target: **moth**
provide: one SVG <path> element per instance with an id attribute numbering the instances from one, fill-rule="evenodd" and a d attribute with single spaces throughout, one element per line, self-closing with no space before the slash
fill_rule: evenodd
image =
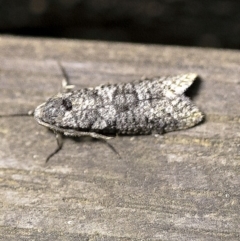
<path id="1" fill-rule="evenodd" d="M 34 112 L 34 116 L 38 123 L 55 131 L 63 133 L 64 135 L 77 136 L 90 136 L 96 138 L 109 139 L 110 137 L 106 134 L 122 134 L 126 135 L 147 134 L 156 133 L 161 134 L 166 132 L 184 129 L 191 127 L 202 121 L 203 115 L 200 110 L 183 94 L 198 76 L 192 73 L 169 77 L 159 77 L 126 83 L 101 85 L 94 88 L 88 88 L 75 90 L 65 93 L 59 93 L 37 107 Z"/>
<path id="2" fill-rule="evenodd" d="M 45 102 L 37 107 L 33 113 L 34 117 L 39 124 L 51 129 L 56 133 L 61 133 L 68 136 L 88 136 L 105 140 L 112 138 L 111 135 L 121 134 L 126 135 L 150 134 L 155 133 L 162 134 L 166 132 L 181 130 L 192 127 L 202 121 L 204 117 L 203 113 L 198 109 L 184 93 L 192 84 L 197 77 L 196 73 L 191 73 L 173 76 L 148 78 L 127 83 L 110 84 L 102 85 L 92 88 L 87 88 L 76 90 L 72 90 L 73 86 L 69 85 L 67 75 L 63 67 L 59 64 L 65 78 L 63 84 L 65 91 L 50 98 Z M 60 139 L 61 135 L 57 135 L 58 145 L 58 149 L 47 158 L 47 160 L 61 149 L 62 145 Z"/>

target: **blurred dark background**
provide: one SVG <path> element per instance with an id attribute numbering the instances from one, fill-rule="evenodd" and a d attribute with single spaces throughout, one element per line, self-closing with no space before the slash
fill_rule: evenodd
<path id="1" fill-rule="evenodd" d="M 151 43 L 177 45 L 225 48 L 240 48 L 240 1 L 234 0 L 230 1 L 216 0 L 0 0 L 0 34 L 11 34 L 29 36 L 88 39 L 145 43 Z"/>

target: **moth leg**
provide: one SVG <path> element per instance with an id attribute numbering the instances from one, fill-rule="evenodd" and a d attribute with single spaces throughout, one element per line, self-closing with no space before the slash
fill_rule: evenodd
<path id="1" fill-rule="evenodd" d="M 106 136 L 98 133 L 92 132 L 84 132 L 71 129 L 66 129 L 49 124 L 44 122 L 39 119 L 37 120 L 39 124 L 44 126 L 50 129 L 51 129 L 56 132 L 60 132 L 67 136 L 74 136 L 78 137 L 85 136 L 90 136 L 94 138 L 101 139 L 112 139 L 113 137 Z"/>
<path id="2" fill-rule="evenodd" d="M 111 137 L 100 134 L 92 132 L 92 134 L 90 131 L 89 136 L 90 136 L 94 138 L 105 140 L 111 139 L 114 137 Z"/>
<path id="3" fill-rule="evenodd" d="M 63 143 L 63 137 L 61 133 L 55 132 L 54 131 L 57 142 L 57 147 L 54 152 L 51 153 L 46 159 L 46 164 L 50 159 L 50 158 L 54 156 L 56 154 L 62 149 Z"/>
<path id="4" fill-rule="evenodd" d="M 122 159 L 121 155 L 120 155 L 116 149 L 115 149 L 113 145 L 112 145 L 105 139 L 98 139 L 103 142 L 117 155 L 119 159 Z"/>
<path id="5" fill-rule="evenodd" d="M 63 134 L 67 136 L 74 136 L 78 137 L 85 136 L 89 136 L 93 138 L 98 139 L 108 145 L 108 146 L 121 160 L 121 157 L 119 153 L 117 151 L 111 144 L 107 142 L 108 139 L 112 139 L 114 137 L 111 137 L 100 134 L 92 132 L 83 132 L 72 130 L 66 130 L 68 131 L 64 131 Z"/>
<path id="6" fill-rule="evenodd" d="M 58 142 L 58 147 L 53 153 L 48 156 L 47 161 L 54 155 L 59 151 L 61 150 L 63 144 L 62 142 L 62 138 L 60 142 L 60 138 L 59 140 L 58 135 L 60 136 L 61 134 L 59 133 L 61 133 L 67 136 L 74 136 L 78 137 L 85 136 L 89 136 L 94 138 L 99 139 L 105 142 L 119 157 L 121 160 L 121 156 L 120 155 L 111 144 L 109 144 L 106 140 L 114 138 L 97 133 L 93 132 L 84 132 L 71 129 L 66 129 L 59 127 L 54 126 L 47 123 L 41 122 L 43 121 L 38 120 L 39 124 L 51 129 L 56 133 L 56 137 Z"/>
<path id="7" fill-rule="evenodd" d="M 68 135 L 80 137 L 81 136 L 89 136 L 93 138 L 98 139 L 106 144 L 107 144 L 107 146 L 120 158 L 118 159 L 122 159 L 120 154 L 117 151 L 111 144 L 107 142 L 108 139 L 112 139 L 114 137 L 111 137 L 100 134 L 92 132 L 82 132 L 71 130 L 66 131 L 68 132 L 64 131 L 64 135 Z"/>
<path id="8" fill-rule="evenodd" d="M 65 70 L 60 62 L 58 62 L 58 64 L 60 68 L 64 78 L 63 78 L 62 82 L 62 86 L 63 92 L 68 92 L 72 90 L 74 87 L 75 89 L 75 85 L 71 85 L 69 79 L 69 78 Z"/>
<path id="9" fill-rule="evenodd" d="M 81 132 L 73 130 L 66 130 L 68 131 L 64 131 L 64 135 L 80 137 L 83 136 L 89 136 L 93 138 L 98 139 L 108 145 L 108 146 L 121 160 L 121 157 L 119 153 L 117 151 L 111 144 L 107 142 L 108 139 L 112 139 L 114 137 L 111 137 L 100 134 L 92 132 Z"/>
<path id="10" fill-rule="evenodd" d="M 74 136 L 79 137 L 84 136 L 88 136 L 98 139 L 103 139 L 108 140 L 106 139 L 111 139 L 114 137 L 111 137 L 100 134 L 92 132 L 84 132 L 72 130 L 62 130 L 64 135 L 69 136 Z"/>

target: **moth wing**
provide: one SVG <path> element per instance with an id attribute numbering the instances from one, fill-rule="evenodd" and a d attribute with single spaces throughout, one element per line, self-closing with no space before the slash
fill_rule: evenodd
<path id="1" fill-rule="evenodd" d="M 189 73 L 187 74 L 179 75 L 171 77 L 164 81 L 165 85 L 166 88 L 164 88 L 165 92 L 165 95 L 168 97 L 172 97 L 178 95 L 183 95 L 183 94 L 192 84 L 197 77 L 197 74 L 193 73 Z"/>

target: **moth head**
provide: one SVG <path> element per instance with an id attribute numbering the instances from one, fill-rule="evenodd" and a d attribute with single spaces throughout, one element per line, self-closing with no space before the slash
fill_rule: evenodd
<path id="1" fill-rule="evenodd" d="M 72 104 L 71 100 L 64 95 L 60 94 L 57 95 L 49 99 L 44 103 L 40 105 L 35 109 L 34 114 L 35 119 L 41 124 L 44 125 L 45 123 L 49 125 L 58 126 L 62 126 L 63 122 L 63 118 L 69 113 L 71 112 L 72 108 Z"/>

